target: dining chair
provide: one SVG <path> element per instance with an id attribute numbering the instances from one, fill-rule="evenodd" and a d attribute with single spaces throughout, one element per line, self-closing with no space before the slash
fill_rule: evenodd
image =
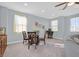
<path id="1" fill-rule="evenodd" d="M 42 41 L 44 41 L 44 46 L 46 43 L 46 32 L 41 36 L 39 36 L 39 40 Z"/>
<path id="2" fill-rule="evenodd" d="M 22 31 L 23 37 L 23 45 L 24 43 L 24 42 L 28 40 L 28 35 L 27 37 L 26 31 Z"/>
<path id="3" fill-rule="evenodd" d="M 38 35 L 36 35 L 36 32 L 28 32 L 28 40 L 29 38 L 28 43 L 28 49 L 29 49 L 31 45 L 35 44 L 35 50 L 37 45 L 38 45 L 39 41 Z"/>

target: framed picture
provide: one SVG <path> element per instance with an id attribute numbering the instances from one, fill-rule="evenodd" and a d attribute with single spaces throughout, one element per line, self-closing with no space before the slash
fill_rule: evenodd
<path id="1" fill-rule="evenodd" d="M 37 22 L 35 22 L 35 25 L 36 27 L 44 29 L 46 27 L 44 25 Z"/>

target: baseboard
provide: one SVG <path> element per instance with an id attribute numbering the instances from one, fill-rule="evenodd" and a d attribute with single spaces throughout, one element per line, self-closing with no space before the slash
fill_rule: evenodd
<path id="1" fill-rule="evenodd" d="M 65 40 L 62 38 L 58 37 L 54 37 L 54 39 Z"/>
<path id="2" fill-rule="evenodd" d="M 18 41 L 14 41 L 6 43 L 9 45 L 12 44 L 20 43 L 24 41 L 22 40 Z"/>
<path id="3" fill-rule="evenodd" d="M 12 41 L 7 43 L 8 45 L 13 44 L 20 43 L 24 41 L 22 40 L 18 40 L 20 41 Z M 54 37 L 54 39 L 64 40 L 65 39 L 61 38 Z"/>

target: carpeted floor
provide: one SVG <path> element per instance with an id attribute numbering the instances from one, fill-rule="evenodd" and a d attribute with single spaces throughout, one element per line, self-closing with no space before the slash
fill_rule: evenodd
<path id="1" fill-rule="evenodd" d="M 33 44 L 29 50 L 28 51 L 28 47 L 27 44 L 20 43 L 16 44 L 10 45 L 6 48 L 6 50 L 4 54 L 4 57 L 64 57 L 65 56 L 64 49 L 64 45 L 63 41 L 55 39 L 46 39 L 46 44 L 45 46 L 42 40 L 39 45 L 38 45 L 36 50 L 34 47 L 34 46 Z"/>

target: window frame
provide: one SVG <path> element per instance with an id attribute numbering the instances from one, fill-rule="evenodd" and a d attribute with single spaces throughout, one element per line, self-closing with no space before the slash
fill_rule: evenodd
<path id="1" fill-rule="evenodd" d="M 52 20 L 51 23 L 51 30 L 57 32 L 58 30 L 58 20 Z M 52 26 L 52 22 L 56 22 L 55 21 L 57 22 L 53 25 Z M 56 28 L 56 30 L 52 30 L 55 28 Z"/>
<path id="2" fill-rule="evenodd" d="M 78 26 L 79 26 L 78 24 L 77 26 L 77 22 L 78 19 L 76 18 L 79 18 L 79 17 L 74 17 L 75 18 L 71 18 L 70 21 L 70 32 L 74 32 L 79 32 L 79 30 L 77 31 L 77 27 L 79 28 Z M 73 19 L 74 21 L 74 25 L 71 25 L 73 24 L 71 23 Z M 73 26 L 73 30 L 72 28 Z"/>
<path id="3" fill-rule="evenodd" d="M 19 33 L 23 32 L 19 30 L 18 32 L 16 28 L 21 25 L 22 25 L 22 29 L 20 30 L 27 31 L 27 18 L 26 16 L 22 15 L 15 14 L 14 17 L 14 31 L 15 33 Z M 23 25 L 25 24 L 16 24 L 16 16 L 18 16 L 25 17 L 26 21 L 26 23 L 24 27 L 26 28 L 26 30 L 23 30 Z M 18 27 L 18 29 L 19 29 L 19 28 Z"/>

